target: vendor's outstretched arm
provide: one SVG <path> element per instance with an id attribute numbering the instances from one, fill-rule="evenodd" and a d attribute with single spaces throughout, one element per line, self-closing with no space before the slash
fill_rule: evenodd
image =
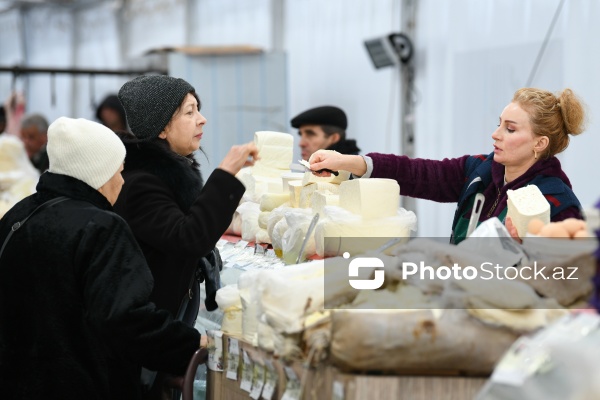
<path id="1" fill-rule="evenodd" d="M 326 150 L 319 150 L 313 154 L 309 160 L 311 170 L 318 176 L 329 176 L 332 174 L 326 171 L 316 172 L 317 171 L 326 170 L 337 171 L 342 170 L 350 172 L 357 176 L 363 176 L 367 169 L 366 164 L 362 156 L 356 155 L 345 155 L 334 151 Z"/>

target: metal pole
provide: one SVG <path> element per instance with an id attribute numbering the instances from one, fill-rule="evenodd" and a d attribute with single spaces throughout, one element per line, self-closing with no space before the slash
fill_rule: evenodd
<path id="1" fill-rule="evenodd" d="M 414 77 L 414 48 L 413 55 L 408 62 L 401 64 L 400 94 L 400 142 L 402 154 L 412 158 L 415 156 L 414 131 L 413 89 Z M 405 34 L 415 43 L 415 31 L 417 4 L 417 0 L 401 0 L 401 32 Z M 416 199 L 403 196 L 401 198 L 401 206 L 408 210 L 416 212 Z"/>
<path id="2" fill-rule="evenodd" d="M 284 45 L 284 4 L 283 0 L 271 0 L 271 12 L 272 34 L 272 52 L 279 52 L 283 51 Z"/>

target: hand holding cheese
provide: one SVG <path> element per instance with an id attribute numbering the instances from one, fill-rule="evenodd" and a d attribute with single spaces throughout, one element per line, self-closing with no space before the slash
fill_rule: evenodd
<path id="1" fill-rule="evenodd" d="M 508 207 L 507 216 L 510 217 L 512 224 L 516 227 L 519 237 L 525 236 L 528 223 L 533 219 L 539 219 L 545 224 L 550 223 L 550 205 L 540 190 L 536 185 L 529 185 L 516 190 L 507 190 L 508 202 Z"/>
<path id="2" fill-rule="evenodd" d="M 241 145 L 233 145 L 218 167 L 235 176 L 240 171 L 242 167 L 253 165 L 255 161 L 259 159 L 258 153 L 258 149 L 254 143 L 249 143 Z"/>
<path id="3" fill-rule="evenodd" d="M 318 150 L 309 158 L 310 168 L 313 172 L 313 174 L 326 177 L 331 175 L 331 173 L 326 171 L 320 172 L 315 171 L 325 170 L 340 171 L 340 170 L 347 171 L 357 176 L 363 176 L 367 169 L 366 164 L 362 156 L 354 155 L 346 155 L 330 150 Z"/>

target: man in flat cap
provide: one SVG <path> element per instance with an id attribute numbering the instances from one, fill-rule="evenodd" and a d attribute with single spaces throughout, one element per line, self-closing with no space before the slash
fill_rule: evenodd
<path id="1" fill-rule="evenodd" d="M 334 150 L 340 153 L 356 155 L 360 152 L 355 140 L 350 140 L 346 139 L 347 118 L 343 110 L 337 107 L 331 106 L 321 106 L 302 112 L 291 120 L 292 127 L 297 128 L 300 139 L 299 145 L 301 149 L 301 155 L 303 160 L 308 160 L 313 153 L 320 149 Z"/>

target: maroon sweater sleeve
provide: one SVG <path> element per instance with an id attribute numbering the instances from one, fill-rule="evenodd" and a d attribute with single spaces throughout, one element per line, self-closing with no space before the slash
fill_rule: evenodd
<path id="1" fill-rule="evenodd" d="M 584 219 L 584 218 L 581 212 L 578 207 L 570 207 L 565 209 L 551 218 L 552 223 L 553 222 L 557 222 L 562 221 L 568 218 Z"/>
<path id="2" fill-rule="evenodd" d="M 465 183 L 465 174 L 464 169 L 467 156 L 457 158 L 440 160 L 432 160 L 416 158 L 412 159 L 406 156 L 399 156 L 390 154 L 370 153 L 366 155 L 373 159 L 373 167 L 372 178 L 385 178 L 394 179 L 400 184 L 400 191 L 402 195 L 442 202 L 457 202 L 462 189 Z"/>

